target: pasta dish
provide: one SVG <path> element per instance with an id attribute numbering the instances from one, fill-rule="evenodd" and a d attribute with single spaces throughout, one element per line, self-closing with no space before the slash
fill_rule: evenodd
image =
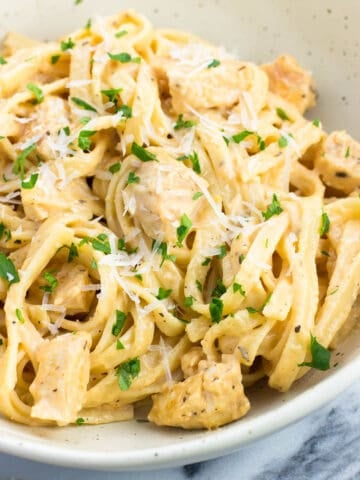
<path id="1" fill-rule="evenodd" d="M 311 76 L 292 56 L 284 55 L 263 66 L 239 60 L 233 54 L 183 31 L 154 29 L 146 18 L 131 10 L 106 18 L 97 18 L 56 42 L 40 42 L 10 32 L 4 40 L 0 56 L 0 412 L 11 420 L 30 425 L 96 424 L 132 419 L 139 405 L 149 405 L 148 419 L 156 424 L 186 428 L 215 428 L 244 416 L 251 407 L 245 390 L 263 378 L 271 388 L 284 392 L 312 368 L 326 370 L 333 367 L 330 350 L 353 326 L 357 318 L 352 312 L 360 287 L 360 145 L 342 130 L 327 134 L 319 120 L 307 120 L 303 115 L 317 100 Z"/>

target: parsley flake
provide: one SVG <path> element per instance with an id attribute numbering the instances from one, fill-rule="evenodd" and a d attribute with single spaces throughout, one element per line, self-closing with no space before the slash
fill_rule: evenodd
<path id="1" fill-rule="evenodd" d="M 82 99 L 77 97 L 71 97 L 71 101 L 77 105 L 79 107 L 85 110 L 96 112 L 98 111 L 91 105 Z"/>
<path id="2" fill-rule="evenodd" d="M 211 295 L 212 297 L 216 297 L 218 298 L 222 296 L 226 291 L 226 288 L 221 279 L 217 279 L 216 287 L 214 289 Z"/>
<path id="3" fill-rule="evenodd" d="M 218 298 L 212 298 L 210 303 L 209 306 L 209 310 L 212 322 L 214 323 L 218 323 L 221 321 L 223 312 L 223 301 Z"/>
<path id="4" fill-rule="evenodd" d="M 199 191 L 197 192 L 192 196 L 192 200 L 194 200 L 194 201 L 198 199 L 203 196 L 203 193 Z"/>
<path id="5" fill-rule="evenodd" d="M 172 289 L 165 289 L 162 287 L 160 287 L 157 296 L 156 294 L 156 298 L 159 300 L 162 300 L 167 298 L 171 295 L 172 291 Z"/>
<path id="6" fill-rule="evenodd" d="M 147 150 L 136 143 L 134 142 L 131 147 L 131 153 L 141 160 L 143 162 L 154 161 L 158 161 L 158 160 L 155 155 Z"/>
<path id="7" fill-rule="evenodd" d="M 348 146 L 345 153 L 345 158 L 348 158 L 350 155 L 350 147 Z"/>
<path id="8" fill-rule="evenodd" d="M 90 137 L 94 135 L 97 131 L 85 130 L 81 130 L 78 139 L 78 145 L 81 150 L 86 151 L 90 151 L 92 144 L 92 140 L 91 142 Z"/>
<path id="9" fill-rule="evenodd" d="M 24 324 L 25 323 L 25 319 L 22 312 L 19 308 L 16 308 L 15 313 L 17 318 L 21 324 Z"/>
<path id="10" fill-rule="evenodd" d="M 326 212 L 323 212 L 321 216 L 321 223 L 319 231 L 320 237 L 321 237 L 329 232 L 330 224 L 330 220 Z"/>
<path id="11" fill-rule="evenodd" d="M 85 424 L 85 419 L 81 417 L 78 417 L 75 422 L 77 424 L 75 425 L 81 426 Z"/>
<path id="12" fill-rule="evenodd" d="M 39 104 L 44 100 L 44 96 L 43 92 L 40 87 L 39 87 L 33 83 L 29 82 L 26 86 L 27 89 L 33 94 L 35 98 L 33 102 L 35 104 Z"/>
<path id="13" fill-rule="evenodd" d="M 178 228 L 177 229 L 177 247 L 181 247 L 184 240 L 190 230 L 192 226 L 192 222 L 190 218 L 185 214 L 183 214 L 180 220 L 180 224 Z"/>
<path id="14" fill-rule="evenodd" d="M 18 283 L 20 280 L 18 273 L 14 264 L 11 259 L 6 256 L 3 252 L 0 252 L 0 277 L 9 282 L 9 286 L 10 285 L 14 283 Z"/>
<path id="15" fill-rule="evenodd" d="M 58 281 L 54 275 L 53 276 L 52 272 L 44 272 L 43 277 L 46 280 L 47 284 L 48 285 L 41 285 L 39 288 L 47 293 L 52 293 L 58 285 Z"/>
<path id="16" fill-rule="evenodd" d="M 121 350 L 125 349 L 125 347 L 121 341 L 119 340 L 121 339 L 117 339 L 116 344 L 116 348 L 117 350 Z"/>
<path id="17" fill-rule="evenodd" d="M 131 55 L 130 54 L 126 52 L 122 52 L 117 54 L 113 54 L 108 52 L 108 55 L 111 60 L 120 62 L 121 63 L 131 63 L 129 62 L 135 63 L 139 63 L 141 62 L 141 58 L 139 57 L 131 57 Z"/>
<path id="18" fill-rule="evenodd" d="M 162 242 L 156 247 L 156 242 L 154 239 L 152 246 L 153 251 L 155 247 L 156 251 L 161 255 L 162 259 L 160 266 L 161 268 L 163 264 L 166 260 L 173 262 L 177 261 L 176 260 L 176 256 L 174 255 L 168 254 L 168 247 L 166 243 Z"/>
<path id="19" fill-rule="evenodd" d="M 112 102 L 116 103 L 118 94 L 124 89 L 120 88 L 116 88 L 118 89 L 113 89 L 101 90 L 101 93 L 107 97 L 110 102 Z"/>
<path id="20" fill-rule="evenodd" d="M 282 108 L 278 107 L 276 108 L 276 112 L 279 118 L 284 121 L 291 121 L 289 117 L 285 111 Z"/>
<path id="21" fill-rule="evenodd" d="M 116 375 L 118 378 L 118 385 L 122 391 L 127 391 L 130 387 L 132 383 L 133 379 L 134 379 L 139 375 L 140 371 L 140 361 L 138 357 L 135 358 L 123 363 L 118 367 L 116 371 Z"/>
<path id="22" fill-rule="evenodd" d="M 276 215 L 280 215 L 280 213 L 284 211 L 283 210 L 280 204 L 276 194 L 273 194 L 272 201 L 272 203 L 268 206 L 266 211 L 262 213 L 263 218 L 266 220 L 270 219 L 272 216 Z"/>
<path id="23" fill-rule="evenodd" d="M 189 120 L 184 120 L 183 115 L 184 114 L 180 114 L 177 119 L 175 124 L 174 125 L 174 130 L 186 129 L 191 128 L 197 125 L 197 122 Z"/>
<path id="24" fill-rule="evenodd" d="M 66 51 L 73 48 L 76 45 L 70 37 L 67 41 L 61 41 L 60 47 L 62 51 Z"/>
<path id="25" fill-rule="evenodd" d="M 298 365 L 299 367 L 303 366 L 307 366 L 313 368 L 324 371 L 330 369 L 330 359 L 331 355 L 330 351 L 318 342 L 315 336 L 310 333 L 311 338 L 310 341 L 310 350 L 312 358 L 311 362 L 304 362 Z"/>
<path id="26" fill-rule="evenodd" d="M 27 180 L 23 180 L 21 183 L 21 187 L 24 189 L 33 189 L 35 186 L 38 179 L 39 174 L 37 173 L 33 173 L 35 174 L 31 174 L 30 178 Z"/>
<path id="27" fill-rule="evenodd" d="M 0 65 L 4 65 L 8 63 L 7 62 L 3 56 L 0 56 Z"/>
<path id="28" fill-rule="evenodd" d="M 321 124 L 320 120 L 318 119 L 314 119 L 312 123 L 313 125 L 319 128 Z"/>
<path id="29" fill-rule="evenodd" d="M 209 68 L 207 69 L 214 68 L 218 67 L 221 63 L 219 60 L 215 59 L 214 59 L 208 64 L 207 68 Z"/>
<path id="30" fill-rule="evenodd" d="M 129 172 L 127 180 L 127 185 L 130 184 L 139 183 L 140 181 L 140 177 L 138 176 L 136 176 L 135 172 L 131 171 L 132 172 Z"/>
<path id="31" fill-rule="evenodd" d="M 124 104 L 124 105 L 121 106 L 117 108 L 117 113 L 120 112 L 122 113 L 122 117 L 127 118 L 131 118 L 132 116 L 132 108 L 129 106 Z"/>
<path id="32" fill-rule="evenodd" d="M 120 38 L 128 34 L 128 31 L 124 30 L 120 30 L 120 31 L 115 33 L 115 37 L 118 38 Z"/>
<path id="33" fill-rule="evenodd" d="M 121 167 L 121 163 L 119 162 L 112 164 L 109 168 L 108 170 L 113 174 L 114 174 L 120 171 Z"/>
<path id="34" fill-rule="evenodd" d="M 25 161 L 28 156 L 36 149 L 36 145 L 37 144 L 33 143 L 26 148 L 19 154 L 14 163 L 13 169 L 13 173 L 17 175 L 18 174 L 20 174 L 20 177 L 22 181 L 24 179 L 25 167 Z"/>
<path id="35" fill-rule="evenodd" d="M 123 328 L 126 321 L 127 315 L 123 312 L 119 310 L 116 310 L 116 320 L 112 327 L 112 335 L 117 336 L 120 334 Z"/>
<path id="36" fill-rule="evenodd" d="M 242 285 L 238 283 L 234 282 L 233 285 L 233 291 L 234 293 L 238 292 L 244 297 L 246 297 L 246 293 Z"/>
<path id="37" fill-rule="evenodd" d="M 281 136 L 278 141 L 278 144 L 280 148 L 286 148 L 284 147 L 288 146 L 288 141 L 286 137 L 285 136 Z"/>
<path id="38" fill-rule="evenodd" d="M 190 296 L 185 297 L 184 302 L 184 306 L 187 307 L 191 307 L 193 304 L 195 300 L 195 298 L 194 297 L 190 295 Z"/>

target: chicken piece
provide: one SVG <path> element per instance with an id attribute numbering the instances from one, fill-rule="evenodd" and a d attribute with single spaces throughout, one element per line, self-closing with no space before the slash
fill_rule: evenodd
<path id="1" fill-rule="evenodd" d="M 60 306 L 65 306 L 67 315 L 75 315 L 89 311 L 95 295 L 95 291 L 84 291 L 84 287 L 91 284 L 91 282 L 87 270 L 82 265 L 71 263 L 73 264 L 64 264 L 58 272 L 54 275 L 58 281 L 58 284 L 52 293 L 49 301 L 55 305 Z"/>
<path id="2" fill-rule="evenodd" d="M 54 174 L 55 167 L 47 164 L 43 164 L 38 171 L 39 177 L 33 189 L 22 189 L 21 194 L 26 217 L 31 220 L 38 221 L 42 221 L 49 217 L 61 212 L 78 212 L 87 217 L 91 218 L 93 214 L 100 215 L 103 213 L 101 203 L 91 192 L 85 180 L 79 178 L 68 182 L 63 185 L 59 177 Z"/>
<path id="3" fill-rule="evenodd" d="M 129 184 L 123 191 L 124 202 L 133 216 L 138 220 L 146 234 L 151 238 L 160 239 L 176 243 L 176 231 L 183 213 L 193 220 L 195 210 L 201 208 L 203 198 L 199 198 L 195 203 L 193 196 L 200 188 L 191 177 L 190 170 L 181 163 L 174 161 L 165 165 L 159 162 L 142 162 L 135 171 L 136 175 L 140 179 L 138 183 Z M 132 199 L 135 199 L 135 209 L 131 211 L 130 207 Z M 206 187 L 206 182 L 199 177 L 199 181 Z"/>
<path id="4" fill-rule="evenodd" d="M 315 167 L 321 176 L 324 183 L 329 186 L 348 194 L 360 187 L 360 144 L 344 131 L 335 131 L 328 136 L 324 142 L 322 152 L 315 158 Z"/>
<path id="5" fill-rule="evenodd" d="M 256 65 L 226 58 L 215 68 L 207 68 L 205 64 L 202 68 L 190 66 L 186 63 L 165 60 L 160 62 L 156 68 L 157 75 L 161 84 L 166 86 L 164 79 L 168 80 L 168 87 L 165 87 L 165 91 L 168 89 L 172 99 L 172 106 L 175 113 L 179 114 L 187 111 L 189 106 L 196 110 L 216 108 L 230 108 L 242 101 L 242 92 L 249 92 L 256 111 L 260 110 L 264 104 L 268 87 L 268 80 L 265 74 Z"/>
<path id="6" fill-rule="evenodd" d="M 44 340 L 36 352 L 36 359 L 39 363 L 36 376 L 29 389 L 34 399 L 34 404 L 31 410 L 31 417 L 36 418 L 55 421 L 60 426 L 66 425 L 74 421 L 83 404 L 90 373 L 90 357 L 91 335 L 85 332 L 79 332 L 75 334 L 70 333 L 58 336 L 51 340 Z"/>
<path id="7" fill-rule="evenodd" d="M 21 141 L 24 142 L 38 136 L 41 137 L 37 143 L 37 148 L 36 152 L 41 157 L 48 160 L 55 158 L 54 148 L 59 142 L 59 133 L 61 129 L 69 125 L 69 107 L 67 102 L 59 96 L 51 95 L 46 95 L 41 103 L 35 106 L 31 115 L 32 121 L 24 125 L 24 132 Z"/>
<path id="8" fill-rule="evenodd" d="M 268 64 L 262 65 L 263 70 L 265 71 L 269 79 L 269 85 L 270 91 L 282 97 L 297 107 L 300 113 L 302 113 L 315 105 L 316 101 L 312 76 L 308 71 L 304 70 L 292 56 L 288 55 L 281 55 L 273 62 Z"/>
<path id="9" fill-rule="evenodd" d="M 182 382 L 178 383 L 161 393 L 153 396 L 153 406 L 149 414 L 149 420 L 159 425 L 164 425 L 180 427 L 185 429 L 214 428 L 228 423 L 245 415 L 250 408 L 250 404 L 244 393 L 239 362 L 231 355 L 223 355 L 221 363 L 204 360 L 200 360 L 198 372 Z"/>
<path id="10" fill-rule="evenodd" d="M 194 347 L 183 355 L 181 359 L 181 368 L 184 374 L 185 378 L 192 376 L 196 374 L 198 369 L 198 365 L 201 360 L 204 359 L 204 353 L 202 347 Z"/>

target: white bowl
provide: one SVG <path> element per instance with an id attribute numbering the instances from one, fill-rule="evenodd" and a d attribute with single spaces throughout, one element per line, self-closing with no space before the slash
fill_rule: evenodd
<path id="1" fill-rule="evenodd" d="M 313 71 L 320 94 L 319 105 L 311 116 L 322 119 L 325 129 L 345 128 L 356 137 L 360 139 L 360 90 L 359 85 L 360 71 L 358 22 L 360 18 L 360 2 L 356 0 L 328 0 L 324 2 L 305 0 L 295 2 L 260 0 L 214 0 L 170 2 L 165 0 L 133 0 L 129 3 L 112 0 L 85 0 L 77 7 L 74 0 L 13 0 L 3 3 L 0 14 L 0 35 L 11 29 L 39 38 L 48 39 L 70 32 L 86 22 L 87 18 L 96 14 L 110 14 L 130 6 L 149 16 L 156 25 L 185 29 L 201 35 L 236 52 L 241 58 L 260 62 L 271 59 L 281 52 L 287 52 L 296 56 L 302 64 Z M 318 408 L 360 377 L 360 332 L 357 328 L 332 359 L 339 365 L 325 373 L 313 372 L 298 382 L 288 394 L 280 394 L 261 386 L 249 393 L 253 405 L 250 413 L 242 420 L 212 432 L 191 432 L 162 428 L 147 423 L 127 422 L 102 426 L 87 426 L 58 429 L 25 427 L 0 418 L 0 451 L 40 461 L 70 466 L 107 470 L 147 469 L 184 464 L 222 455 L 286 425 Z"/>

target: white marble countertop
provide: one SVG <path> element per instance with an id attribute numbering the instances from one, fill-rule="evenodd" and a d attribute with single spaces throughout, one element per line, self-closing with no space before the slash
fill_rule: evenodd
<path id="1" fill-rule="evenodd" d="M 45 465 L 0 454 L 0 480 L 170 480 L 213 480 L 233 479 L 250 480 L 360 480 L 360 381 L 324 408 L 299 422 L 286 428 L 235 453 L 219 459 L 178 468 L 157 471 L 122 473 L 107 473 L 76 470 Z"/>

